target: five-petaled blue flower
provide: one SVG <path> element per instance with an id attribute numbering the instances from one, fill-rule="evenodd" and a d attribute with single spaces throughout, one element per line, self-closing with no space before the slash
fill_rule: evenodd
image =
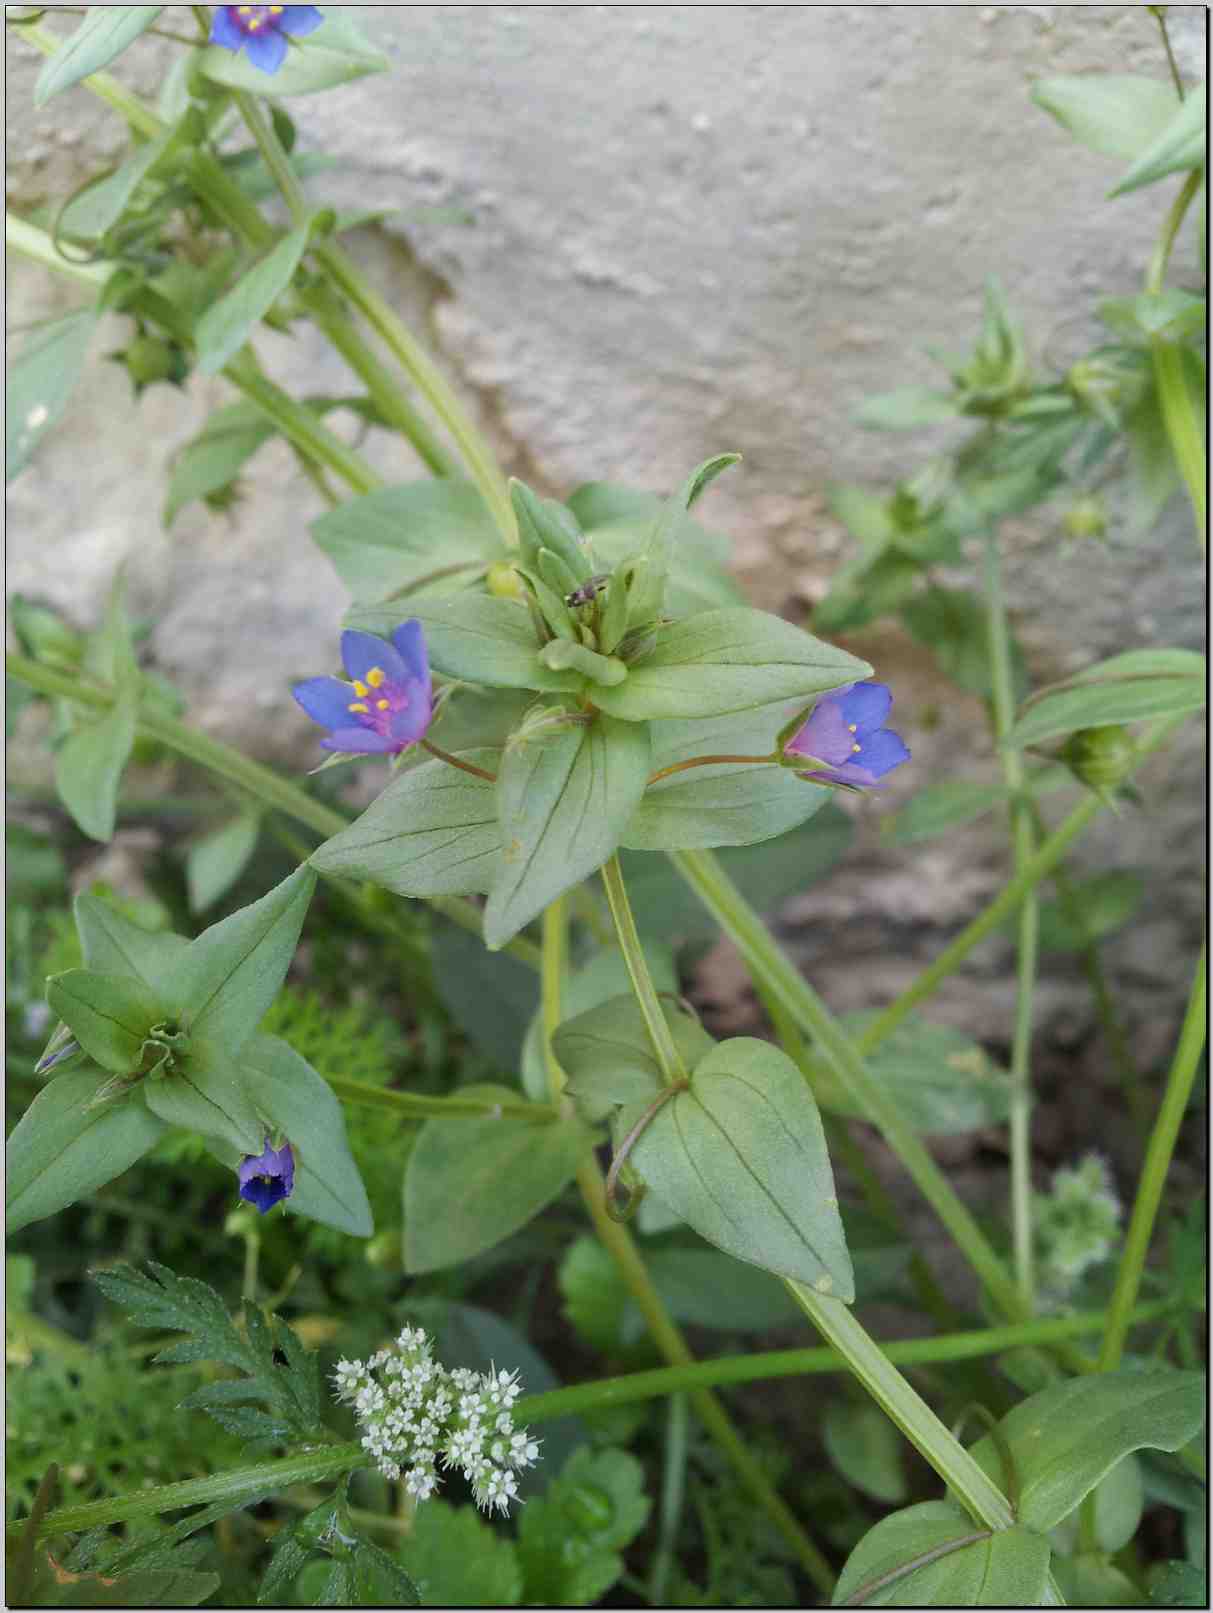
<path id="1" fill-rule="evenodd" d="M 320 742 L 328 750 L 346 753 L 400 753 L 419 741 L 427 731 L 433 714 L 431 680 L 421 622 L 412 619 L 393 630 L 390 643 L 370 633 L 348 630 L 341 635 L 342 661 L 351 683 L 332 677 L 316 677 L 293 686 L 293 696 L 313 720 L 332 731 Z"/>
<path id="2" fill-rule="evenodd" d="M 215 8 L 209 42 L 236 52 L 244 49 L 251 64 L 267 74 L 275 73 L 286 59 L 288 36 L 303 37 L 317 29 L 325 19 L 319 9 L 310 5 L 223 5 Z"/>
<path id="3" fill-rule="evenodd" d="M 293 1190 L 295 1164 L 292 1148 L 287 1142 L 279 1149 L 275 1149 L 267 1136 L 263 1152 L 258 1156 L 246 1155 L 238 1166 L 239 1192 L 242 1199 L 254 1205 L 263 1216 L 274 1204 L 288 1197 Z"/>
<path id="4" fill-rule="evenodd" d="M 892 706 L 892 695 L 886 684 L 863 681 L 825 695 L 784 748 L 786 754 L 806 756 L 826 765 L 824 769 L 806 772 L 800 776 L 818 783 L 839 783 L 862 787 L 875 787 L 883 776 L 910 758 L 910 752 L 899 736 L 882 725 Z"/>

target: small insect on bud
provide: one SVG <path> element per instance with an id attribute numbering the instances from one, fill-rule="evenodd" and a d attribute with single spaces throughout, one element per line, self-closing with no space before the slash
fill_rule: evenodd
<path id="1" fill-rule="evenodd" d="M 1079 731 L 1070 737 L 1061 752 L 1061 757 L 1080 781 L 1098 794 L 1105 795 L 1114 790 L 1127 776 L 1131 768 L 1134 751 L 1133 742 L 1125 729 L 1118 725 L 1109 725 Z"/>

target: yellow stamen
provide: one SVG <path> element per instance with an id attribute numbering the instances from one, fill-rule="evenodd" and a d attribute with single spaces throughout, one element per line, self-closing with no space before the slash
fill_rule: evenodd
<path id="1" fill-rule="evenodd" d="M 255 31 L 261 26 L 261 19 L 254 18 L 249 20 L 248 27 L 250 32 Z"/>
<path id="2" fill-rule="evenodd" d="M 369 708 L 366 703 L 359 701 L 348 705 L 347 710 L 352 713 L 365 714 L 369 714 Z"/>
<path id="3" fill-rule="evenodd" d="M 852 745 L 852 754 L 860 753 L 862 747 L 857 743 Z"/>
<path id="4" fill-rule="evenodd" d="M 852 723 L 852 724 L 847 725 L 847 730 L 853 734 L 857 732 L 857 724 Z"/>
<path id="5" fill-rule="evenodd" d="M 247 16 L 251 14 L 253 9 L 251 5 L 243 5 L 238 8 L 240 15 Z"/>
<path id="6" fill-rule="evenodd" d="M 386 680 L 386 675 L 382 668 L 378 667 L 372 667 L 366 675 L 366 682 L 373 688 L 379 688 Z"/>
<path id="7" fill-rule="evenodd" d="M 275 6 L 271 5 L 269 9 L 272 16 L 280 15 L 284 9 L 282 6 Z"/>
<path id="8" fill-rule="evenodd" d="M 369 692 L 367 685 L 360 680 L 354 680 L 353 686 L 358 697 L 365 698 Z"/>
<path id="9" fill-rule="evenodd" d="M 381 699 L 376 702 L 376 709 L 383 711 L 390 709 L 390 701 L 387 699 Z"/>

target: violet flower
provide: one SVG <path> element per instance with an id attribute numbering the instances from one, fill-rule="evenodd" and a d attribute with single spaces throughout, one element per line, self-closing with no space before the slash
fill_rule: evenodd
<path id="1" fill-rule="evenodd" d="M 273 1148 L 267 1136 L 263 1152 L 259 1156 L 246 1155 L 238 1167 L 239 1190 L 241 1199 L 253 1204 L 262 1216 L 275 1204 L 289 1196 L 293 1190 L 295 1162 L 291 1145 L 285 1142 L 281 1149 Z"/>
<path id="2" fill-rule="evenodd" d="M 223 5 L 215 8 L 208 42 L 236 52 L 244 49 L 250 64 L 269 75 L 280 69 L 287 53 L 287 36 L 304 37 L 319 27 L 325 19 L 319 9 L 310 5 Z"/>
<path id="3" fill-rule="evenodd" d="M 316 677 L 295 685 L 292 694 L 311 719 L 331 731 L 320 743 L 330 751 L 354 754 L 398 754 L 418 742 L 426 733 L 433 716 L 431 680 L 421 622 L 412 619 L 393 630 L 390 643 L 367 632 L 348 630 L 341 635 L 342 660 L 351 683 L 332 677 Z"/>
<path id="4" fill-rule="evenodd" d="M 882 725 L 892 706 L 891 690 L 879 682 L 861 682 L 823 696 L 810 715 L 784 747 L 785 754 L 804 756 L 827 765 L 799 776 L 814 782 L 845 784 L 860 787 L 875 787 L 883 776 L 910 758 L 910 752 L 899 736 Z"/>

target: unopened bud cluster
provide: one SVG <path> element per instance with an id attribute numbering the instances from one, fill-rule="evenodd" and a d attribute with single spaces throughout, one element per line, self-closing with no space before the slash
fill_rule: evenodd
<path id="1" fill-rule="evenodd" d="M 1070 1293 L 1086 1272 L 1109 1257 L 1119 1236 L 1121 1209 L 1106 1162 L 1096 1153 L 1087 1154 L 1076 1166 L 1055 1170 L 1049 1194 L 1036 1196 L 1036 1228 L 1041 1257 L 1042 1285 L 1058 1302 Z"/>
<path id="2" fill-rule="evenodd" d="M 377 1351 L 367 1362 L 340 1360 L 334 1373 L 337 1398 L 352 1405 L 362 1430 L 362 1446 L 375 1457 L 380 1472 L 391 1481 L 402 1479 L 408 1492 L 419 1501 L 429 1498 L 440 1482 L 438 1468 L 461 1470 L 481 1510 L 506 1512 L 517 1495 L 518 1473 L 538 1461 L 539 1448 L 526 1429 L 516 1429 L 511 1410 L 521 1391 L 516 1372 L 492 1370 L 487 1375 L 462 1368 L 448 1371 L 433 1359 L 432 1344 L 423 1329 L 406 1327 L 391 1347 Z"/>

